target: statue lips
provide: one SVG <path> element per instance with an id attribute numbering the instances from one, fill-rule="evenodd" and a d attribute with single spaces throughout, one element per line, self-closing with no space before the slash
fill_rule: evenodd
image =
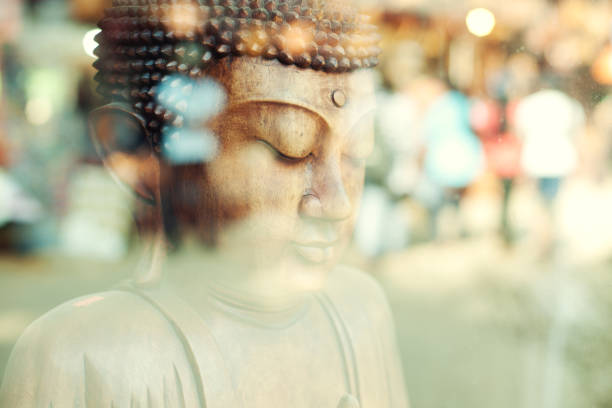
<path id="1" fill-rule="evenodd" d="M 293 241 L 292 245 L 299 257 L 309 263 L 318 265 L 323 264 L 331 260 L 334 255 L 334 251 L 339 241 L 310 241 L 305 243 L 301 243 Z"/>

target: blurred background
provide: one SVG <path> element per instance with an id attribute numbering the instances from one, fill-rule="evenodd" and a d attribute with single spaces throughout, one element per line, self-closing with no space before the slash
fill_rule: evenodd
<path id="1" fill-rule="evenodd" d="M 346 262 L 370 272 L 385 286 L 394 311 L 408 390 L 415 408 L 454 407 L 612 407 L 612 215 L 612 3 L 607 0 L 360 0 L 383 31 L 383 54 L 378 73 L 377 149 L 370 160 L 360 219 Z M 93 80 L 96 24 L 110 0 L 0 0 L 0 377 L 12 346 L 24 328 L 48 309 L 75 296 L 108 288 L 135 270 L 140 254 L 132 199 L 113 182 L 99 162 L 88 137 L 87 112 L 100 104 Z"/>

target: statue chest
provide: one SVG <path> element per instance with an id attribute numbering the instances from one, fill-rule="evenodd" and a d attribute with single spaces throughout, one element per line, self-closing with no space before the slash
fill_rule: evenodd
<path id="1" fill-rule="evenodd" d="M 300 312 L 263 314 L 242 308 L 206 307 L 197 311 L 171 294 L 141 294 L 162 313 L 171 325 L 182 346 L 187 365 L 181 365 L 176 373 L 179 395 L 188 402 L 185 406 L 213 408 L 287 408 L 394 408 L 393 384 L 401 380 L 392 365 L 398 363 L 389 357 L 388 333 L 375 324 L 377 319 L 362 306 L 363 302 L 354 297 L 353 302 L 334 300 L 326 294 L 316 294 Z"/>
<path id="2" fill-rule="evenodd" d="M 321 297 L 314 300 L 303 314 L 292 320 L 257 324 L 247 319 L 210 315 L 205 319 L 210 331 L 210 338 L 215 342 L 217 363 L 225 369 L 224 386 L 218 383 L 219 374 L 202 368 L 201 375 L 207 407 L 222 407 L 230 404 L 237 407 L 260 408 L 308 407 L 327 408 L 371 407 L 382 408 L 388 406 L 386 368 L 381 358 L 380 344 L 377 340 L 375 330 L 357 316 L 342 316 L 328 298 Z M 203 350 L 208 347 L 195 347 Z"/>

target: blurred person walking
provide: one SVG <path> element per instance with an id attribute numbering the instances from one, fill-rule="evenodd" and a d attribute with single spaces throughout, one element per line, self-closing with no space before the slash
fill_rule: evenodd
<path id="1" fill-rule="evenodd" d="M 431 235 L 433 240 L 439 238 L 439 222 L 438 218 L 442 210 L 447 207 L 453 207 L 458 211 L 462 197 L 466 190 L 483 172 L 485 163 L 483 147 L 479 139 L 472 131 L 469 118 L 470 102 L 467 97 L 458 91 L 453 90 L 445 93 L 431 106 L 425 118 L 424 131 L 425 136 L 424 185 L 420 189 L 421 197 L 428 197 L 424 199 L 430 212 Z M 444 225 L 445 229 L 453 229 L 463 236 L 463 228 L 457 216 L 452 221 L 454 226 Z"/>
<path id="2" fill-rule="evenodd" d="M 501 208 L 499 222 L 499 232 L 506 245 L 511 245 L 514 239 L 514 232 L 510 221 L 509 212 L 510 200 L 516 179 L 521 173 L 521 156 L 522 144 L 513 131 L 512 114 L 515 104 L 507 104 L 504 108 L 503 103 L 492 99 L 475 102 L 471 110 L 471 119 L 472 127 L 482 141 L 486 158 L 488 171 L 494 175 L 501 185 L 502 193 Z"/>
<path id="3" fill-rule="evenodd" d="M 578 158 L 575 141 L 576 137 L 582 130 L 585 124 L 585 113 L 580 103 L 561 91 L 554 89 L 543 89 L 528 96 L 518 103 L 515 115 L 516 132 L 523 139 L 523 148 L 521 158 L 521 165 L 525 174 L 536 181 L 539 194 L 542 199 L 548 218 L 543 226 L 542 249 L 544 254 L 548 254 L 553 250 L 556 237 L 554 218 L 554 206 L 562 181 L 576 169 Z"/>

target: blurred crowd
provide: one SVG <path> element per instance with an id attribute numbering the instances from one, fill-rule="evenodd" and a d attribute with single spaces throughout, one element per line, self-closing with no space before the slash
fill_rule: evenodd
<path id="1" fill-rule="evenodd" d="M 374 255 L 428 241 L 441 241 L 477 236 L 497 236 L 509 247 L 521 246 L 537 258 L 548 258 L 562 251 L 568 261 L 578 262 L 608 259 L 612 253 L 612 236 L 607 208 L 612 204 L 612 146 L 611 129 L 612 100 L 608 93 L 612 77 L 612 54 L 610 50 L 611 7 L 610 3 L 568 0 L 555 3 L 522 1 L 525 18 L 517 23 L 513 14 L 495 14 L 486 9 L 472 10 L 465 19 L 450 6 L 433 14 L 386 11 L 379 17 L 387 33 L 380 75 L 378 129 L 379 149 L 372 161 L 357 241 L 367 254 Z"/>

